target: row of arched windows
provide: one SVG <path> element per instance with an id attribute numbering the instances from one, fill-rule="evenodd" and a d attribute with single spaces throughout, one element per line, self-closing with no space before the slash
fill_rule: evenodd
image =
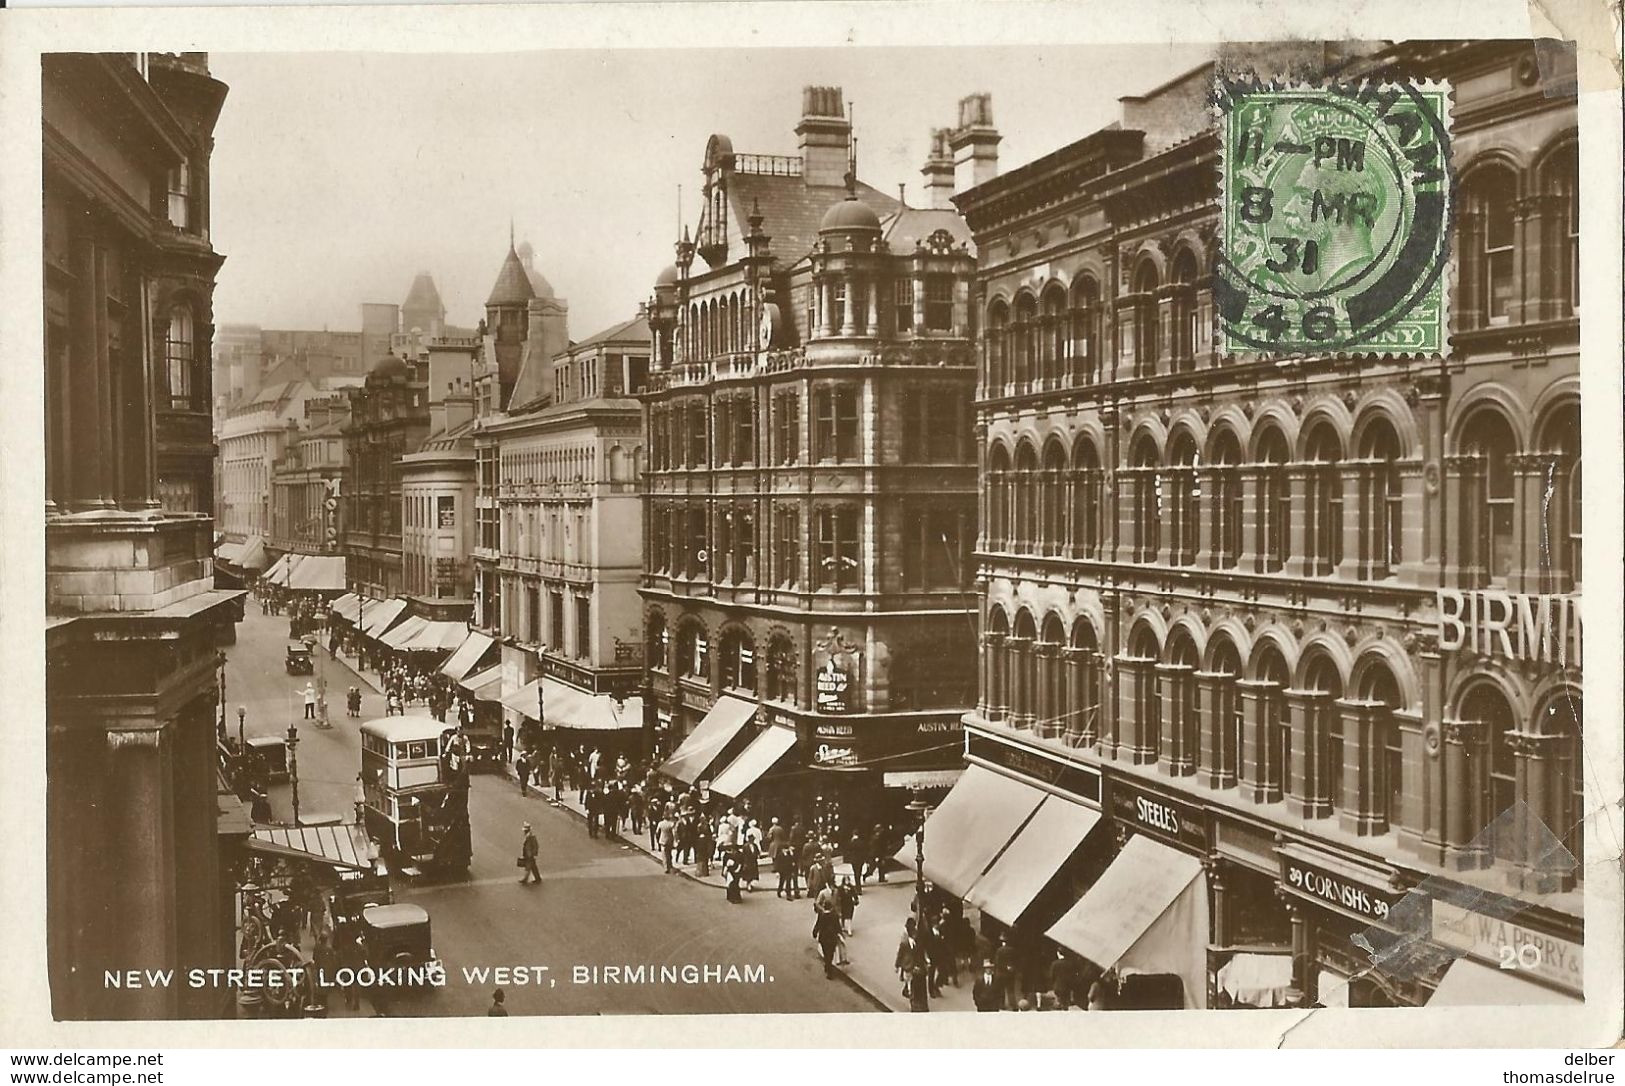
<path id="1" fill-rule="evenodd" d="M 1564 318 L 1579 312 L 1579 222 L 1578 143 L 1570 133 L 1531 168 L 1495 153 L 1469 165 L 1461 174 L 1457 245 L 1461 262 L 1457 313 L 1459 326 L 1468 329 Z M 1535 259 L 1519 259 L 1519 253 L 1531 254 Z"/>
<path id="2" fill-rule="evenodd" d="M 684 322 L 678 331 L 687 362 L 698 362 L 723 354 L 752 350 L 755 324 L 754 310 L 743 291 L 689 304 Z"/>
<path id="3" fill-rule="evenodd" d="M 1396 575 L 1402 562 L 1420 559 L 1406 533 L 1420 526 L 1422 511 L 1421 461 L 1410 448 L 1410 421 L 1373 408 L 1345 427 L 1326 414 L 1313 415 L 1289 441 L 1285 420 L 1268 414 L 1245 435 L 1226 422 L 1201 436 L 1181 425 L 1165 439 L 1144 428 L 1131 437 L 1110 498 L 1096 438 L 1086 433 L 1073 440 L 1020 438 L 1013 449 L 996 438 L 987 461 L 985 546 L 993 552 L 1107 560 L 1114 533 L 1118 559 L 1142 563 L 1381 580 Z M 1506 412 L 1490 400 L 1466 414 L 1448 465 L 1447 513 L 1454 529 L 1447 536 L 1462 584 L 1469 587 L 1504 586 L 1515 572 L 1539 577 L 1546 590 L 1566 590 L 1579 582 L 1581 526 L 1578 404 L 1572 401 L 1546 412 L 1535 429 L 1535 451 L 1523 453 Z"/>
<path id="4" fill-rule="evenodd" d="M 795 702 L 796 692 L 796 649 L 788 633 L 774 633 L 768 640 L 765 658 L 759 661 L 755 636 L 746 628 L 734 625 L 725 626 L 715 647 L 710 644 L 705 626 L 697 617 L 687 616 L 678 620 L 675 637 L 670 636 L 663 611 L 651 611 L 646 626 L 646 652 L 650 667 L 675 676 L 702 680 L 716 692 L 758 693 L 769 700 Z"/>
<path id="5" fill-rule="evenodd" d="M 1419 730 L 1420 715 L 1405 697 L 1391 661 L 1404 658 L 1396 645 L 1369 647 L 1345 670 L 1326 647 L 1312 644 L 1301 652 L 1273 636 L 1261 637 L 1246 653 L 1224 630 L 1202 643 L 1183 624 L 1162 635 L 1146 620 L 1131 627 L 1124 652 L 1107 663 L 1090 620 L 1080 616 L 1068 626 L 1054 610 L 1038 618 L 1025 606 L 1011 616 L 995 605 L 984 637 L 981 716 L 1047 738 L 1158 766 L 1169 776 L 1201 775 L 1210 787 L 1239 790 L 1253 803 L 1288 801 L 1307 818 L 1340 816 L 1358 832 L 1380 834 L 1420 818 L 1406 813 L 1407 796 L 1421 796 L 1424 756 L 1419 744 L 1406 745 L 1403 725 Z M 1497 857 L 1535 863 L 1540 845 L 1531 828 L 1504 817 L 1517 801 L 1527 804 L 1575 857 L 1581 856 L 1582 790 L 1579 693 L 1565 686 L 1548 695 L 1526 719 L 1513 709 L 1515 698 L 1492 676 L 1466 682 L 1447 715 L 1468 789 L 1451 797 L 1457 847 L 1478 847 Z"/>

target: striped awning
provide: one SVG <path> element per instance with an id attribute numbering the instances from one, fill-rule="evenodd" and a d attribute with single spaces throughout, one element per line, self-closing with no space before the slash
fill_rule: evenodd
<path id="1" fill-rule="evenodd" d="M 425 625 L 402 646 L 406 651 L 449 652 L 458 647 L 464 640 L 468 631 L 465 622 L 441 620 L 426 620 Z"/>
<path id="2" fill-rule="evenodd" d="M 264 570 L 269 563 L 269 560 L 262 537 L 256 535 L 244 543 L 234 564 L 245 570 Z"/>
<path id="3" fill-rule="evenodd" d="M 235 564 L 241 556 L 244 549 L 245 543 L 221 542 L 216 546 L 215 557 L 224 562 Z"/>
<path id="4" fill-rule="evenodd" d="M 368 636 L 376 638 L 396 621 L 407 606 L 406 600 L 395 598 L 374 604 L 369 602 L 362 608 L 360 619 L 362 632 Z"/>
<path id="5" fill-rule="evenodd" d="M 420 616 L 410 616 L 385 633 L 378 639 L 387 647 L 398 650 L 404 649 L 407 643 L 428 625 L 428 621 Z"/>
<path id="6" fill-rule="evenodd" d="M 296 590 L 319 591 L 339 591 L 346 587 L 346 559 L 339 555 L 306 555 L 295 565 L 291 567 L 288 579 L 288 588 Z"/>
<path id="7" fill-rule="evenodd" d="M 501 698 L 502 681 L 501 666 L 497 665 L 476 673 L 460 682 L 459 686 L 470 693 L 477 701 L 499 702 Z"/>
<path id="8" fill-rule="evenodd" d="M 304 556 L 294 553 L 288 553 L 277 559 L 264 574 L 264 579 L 272 584 L 284 586 L 288 585 L 292 574 Z"/>
<path id="9" fill-rule="evenodd" d="M 357 620 L 362 605 L 360 597 L 354 593 L 347 593 L 334 600 L 330 606 L 330 613 L 353 624 Z"/>
<path id="10" fill-rule="evenodd" d="M 251 851 L 288 858 L 318 861 L 336 867 L 365 871 L 373 870 L 369 858 L 369 842 L 362 827 L 354 824 L 311 826 L 297 826 L 256 824 L 247 843 Z"/>
<path id="11" fill-rule="evenodd" d="M 476 630 L 469 632 L 461 644 L 440 669 L 441 674 L 454 681 L 459 682 L 475 669 L 495 643 L 491 636 Z"/>

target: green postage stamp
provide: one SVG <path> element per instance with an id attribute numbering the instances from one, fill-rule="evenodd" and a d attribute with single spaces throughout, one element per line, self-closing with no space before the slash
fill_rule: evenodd
<path id="1" fill-rule="evenodd" d="M 1451 174 L 1448 87 L 1433 82 L 1386 82 L 1347 87 L 1287 87 L 1221 83 L 1215 95 L 1222 120 L 1222 241 L 1214 287 L 1222 353 L 1303 356 L 1328 354 L 1415 356 L 1443 353 L 1448 332 L 1444 274 L 1449 250 Z"/>

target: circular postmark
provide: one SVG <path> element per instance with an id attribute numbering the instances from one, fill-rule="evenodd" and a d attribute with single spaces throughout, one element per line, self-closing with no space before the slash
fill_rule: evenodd
<path id="1" fill-rule="evenodd" d="M 1405 354 L 1441 351 L 1447 326 L 1441 278 L 1447 256 L 1450 203 L 1448 90 L 1434 83 L 1382 83 L 1320 88 L 1221 85 L 1216 99 L 1223 115 L 1222 236 L 1214 289 L 1223 352 L 1293 356 L 1331 352 Z"/>

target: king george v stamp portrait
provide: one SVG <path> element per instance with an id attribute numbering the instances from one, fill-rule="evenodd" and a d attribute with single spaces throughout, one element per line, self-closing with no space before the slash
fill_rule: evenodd
<path id="1" fill-rule="evenodd" d="M 1330 353 L 1411 356 L 1441 352 L 1448 331 L 1443 278 L 1447 258 L 1450 210 L 1449 93 L 1440 83 L 1383 83 L 1323 87 L 1220 84 L 1217 95 L 1223 145 L 1221 243 L 1215 287 L 1221 353 L 1295 355 Z"/>

